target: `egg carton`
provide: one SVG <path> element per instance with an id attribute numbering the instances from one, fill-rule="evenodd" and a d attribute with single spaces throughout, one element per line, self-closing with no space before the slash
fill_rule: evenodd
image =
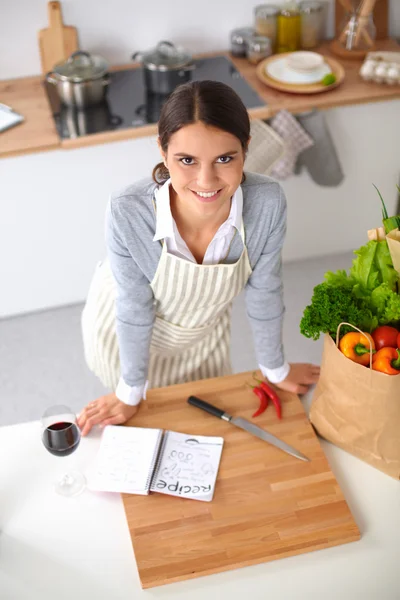
<path id="1" fill-rule="evenodd" d="M 400 52 L 372 52 L 367 54 L 359 72 L 361 77 L 366 81 L 373 81 L 377 83 L 381 83 L 391 85 L 400 85 Z"/>

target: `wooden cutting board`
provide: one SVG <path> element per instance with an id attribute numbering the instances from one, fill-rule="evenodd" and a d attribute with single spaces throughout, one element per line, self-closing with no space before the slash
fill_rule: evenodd
<path id="1" fill-rule="evenodd" d="M 45 74 L 52 70 L 57 63 L 64 61 L 74 52 L 78 49 L 78 44 L 77 31 L 75 27 L 63 25 L 60 2 L 56 1 L 52 1 L 48 3 L 48 13 L 49 27 L 38 32 L 38 37 L 41 61 L 42 73 Z"/>
<path id="2" fill-rule="evenodd" d="M 359 540 L 360 533 L 297 395 L 279 392 L 283 407 L 283 419 L 279 421 L 272 406 L 262 415 L 252 420 L 251 416 L 258 405 L 258 400 L 244 383 L 251 380 L 251 372 L 151 390 L 137 415 L 128 425 L 164 428 L 191 434 L 223 436 L 225 441 L 213 502 L 203 502 L 157 494 L 146 496 L 122 495 L 142 587 L 148 588 L 268 561 Z M 266 429 L 302 452 L 312 460 L 307 464 L 231 425 L 187 404 L 186 399 L 193 394 L 216 405 L 229 413 L 245 417 Z"/>

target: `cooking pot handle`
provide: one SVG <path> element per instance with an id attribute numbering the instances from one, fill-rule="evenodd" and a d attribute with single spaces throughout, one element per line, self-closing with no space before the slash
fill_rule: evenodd
<path id="1" fill-rule="evenodd" d="M 192 71 L 196 69 L 196 64 L 194 63 L 192 63 L 188 65 L 183 67 L 180 69 L 178 70 L 181 71 L 185 72 L 188 71 Z"/>
<path id="2" fill-rule="evenodd" d="M 102 85 L 105 86 L 109 84 L 111 80 L 111 78 L 109 74 L 105 74 L 102 79 Z"/>
<path id="3" fill-rule="evenodd" d="M 172 49 L 176 51 L 176 46 L 172 43 L 168 41 L 164 40 L 158 43 L 156 48 L 157 50 L 161 50 L 163 46 L 167 46 Z"/>
<path id="4" fill-rule="evenodd" d="M 68 59 L 67 62 L 70 63 L 74 61 L 77 57 L 79 57 L 83 56 L 88 59 L 88 60 L 91 64 L 93 62 L 91 56 L 88 52 L 79 50 L 79 51 L 74 52 Z"/>
<path id="5" fill-rule="evenodd" d="M 53 76 L 53 72 L 48 72 L 45 76 L 46 81 L 54 85 L 58 83 L 57 79 Z"/>

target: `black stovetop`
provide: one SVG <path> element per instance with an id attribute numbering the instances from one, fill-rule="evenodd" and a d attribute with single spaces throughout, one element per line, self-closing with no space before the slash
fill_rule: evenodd
<path id="1" fill-rule="evenodd" d="M 111 81 L 108 87 L 107 98 L 102 104 L 80 111 L 62 106 L 54 85 L 44 82 L 58 133 L 62 139 L 69 139 L 91 134 L 115 130 L 119 130 L 151 124 L 158 122 L 161 108 L 167 97 L 162 95 L 148 93 L 145 87 L 142 69 L 138 68 L 111 72 Z M 214 57 L 195 60 L 196 68 L 192 73 L 191 80 L 216 80 L 230 85 L 241 98 L 247 109 L 264 106 L 265 103 L 243 78 L 229 59 L 223 55 Z"/>

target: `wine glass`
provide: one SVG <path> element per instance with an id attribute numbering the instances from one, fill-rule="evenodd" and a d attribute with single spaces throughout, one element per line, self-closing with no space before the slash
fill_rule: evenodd
<path id="1" fill-rule="evenodd" d="M 77 449 L 81 437 L 75 414 L 69 407 L 62 405 L 56 405 L 47 409 L 43 415 L 41 420 L 42 428 L 42 440 L 45 447 L 50 453 L 56 456 L 63 457 L 70 455 Z M 55 487 L 57 493 L 61 495 L 69 497 L 74 496 L 80 493 L 84 490 L 86 483 L 84 475 L 78 471 L 70 470 L 56 482 Z"/>

